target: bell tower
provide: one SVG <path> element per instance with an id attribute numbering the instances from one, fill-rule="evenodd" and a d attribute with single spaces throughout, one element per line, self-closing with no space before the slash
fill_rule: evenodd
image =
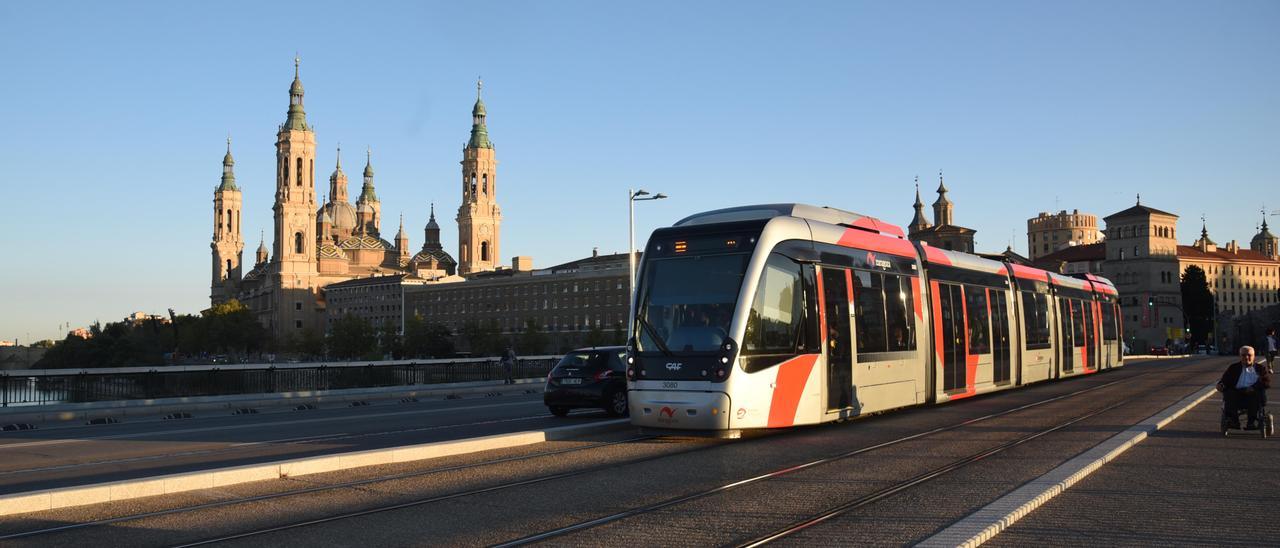
<path id="1" fill-rule="evenodd" d="M 477 99 L 472 111 L 473 121 L 470 138 L 463 151 L 462 168 L 462 202 L 456 218 L 459 230 L 459 274 L 464 275 L 482 271 L 494 270 L 499 262 L 499 252 L 501 212 L 496 200 L 496 161 L 494 149 L 487 132 L 485 106 L 481 98 L 482 82 L 477 80 Z"/>
<path id="2" fill-rule="evenodd" d="M 219 304 L 235 296 L 242 273 L 241 260 L 244 244 L 241 231 L 242 194 L 236 185 L 233 168 L 234 162 L 230 148 L 231 139 L 227 138 L 227 152 L 223 160 L 223 171 L 220 185 L 214 190 L 214 227 L 212 243 L 212 262 L 211 305 Z"/>
<path id="3" fill-rule="evenodd" d="M 286 120 L 279 128 L 277 138 L 277 184 L 274 206 L 274 245 L 271 267 L 281 290 L 275 293 L 278 302 L 271 303 L 276 312 L 271 330 L 277 335 L 297 335 L 303 327 L 317 327 L 314 279 L 317 274 L 316 204 L 314 179 L 315 135 L 306 120 L 303 101 L 304 91 L 299 76 L 299 59 L 295 57 L 295 77 L 290 88 L 290 102 Z"/>

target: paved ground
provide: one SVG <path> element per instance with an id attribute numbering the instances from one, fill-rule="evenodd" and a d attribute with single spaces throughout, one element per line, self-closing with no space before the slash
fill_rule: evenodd
<path id="1" fill-rule="evenodd" d="M 359 407 L 342 406 L 296 411 L 289 407 L 266 408 L 257 414 L 232 416 L 226 411 L 199 413 L 194 419 L 172 420 L 151 419 L 104 425 L 43 425 L 35 431 L 0 432 L 0 494 L 159 475 L 224 466 L 247 464 L 297 457 L 474 437 L 607 419 L 603 412 L 582 410 L 562 420 L 548 415 L 540 391 L 530 387 L 506 388 L 494 386 L 502 395 L 477 394 L 454 400 L 430 399 L 401 403 L 397 399 Z"/>
<path id="2" fill-rule="evenodd" d="M 1280 546 L 1280 520 L 1273 519 L 1280 502 L 1280 439 L 1245 436 L 1223 438 L 1217 429 L 1221 400 L 1214 396 L 1102 469 L 1020 521 L 995 539 L 991 546 L 1059 545 L 1138 546 Z"/>
<path id="3" fill-rule="evenodd" d="M 940 406 L 902 411 L 841 424 L 797 429 L 735 441 L 661 438 L 639 439 L 628 430 L 595 436 L 588 440 L 551 443 L 400 465 L 374 467 L 117 503 L 0 518 L 0 537 L 22 531 L 255 496 L 259 499 L 0 542 L 22 545 L 175 545 L 223 535 L 322 519 L 353 510 L 373 510 L 397 503 L 411 506 L 265 534 L 232 542 L 243 546 L 340 545 L 494 544 L 679 497 L 820 458 L 830 457 L 1091 387 L 1097 390 L 946 432 L 874 450 L 546 541 L 551 545 L 721 545 L 742 542 L 964 456 L 971 455 L 1086 412 L 1116 406 L 1099 415 L 812 528 L 782 543 L 813 545 L 853 544 L 898 545 L 916 542 L 1101 441 L 1209 384 L 1227 362 L 1221 358 L 1134 363 L 1120 370 Z M 325 489 L 309 493 L 260 498 L 307 487 Z M 1019 544 L 1041 542 L 1043 533 L 1033 533 Z M 620 442 L 605 446 L 591 446 L 591 440 Z"/>

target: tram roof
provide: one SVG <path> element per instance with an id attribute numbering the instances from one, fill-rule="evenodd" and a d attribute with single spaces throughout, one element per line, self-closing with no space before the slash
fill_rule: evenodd
<path id="1" fill-rule="evenodd" d="M 674 226 L 688 226 L 739 221 L 762 220 L 780 216 L 788 216 L 835 225 L 848 226 L 902 239 L 906 237 L 901 227 L 876 218 L 831 207 L 796 203 L 778 203 L 741 206 L 715 210 L 694 214 L 677 221 Z"/>
<path id="2" fill-rule="evenodd" d="M 920 245 L 924 253 L 924 260 L 931 264 L 949 266 L 1004 276 L 1009 274 L 1004 263 L 983 258 L 979 256 L 951 250 L 947 250 L 925 244 Z"/>

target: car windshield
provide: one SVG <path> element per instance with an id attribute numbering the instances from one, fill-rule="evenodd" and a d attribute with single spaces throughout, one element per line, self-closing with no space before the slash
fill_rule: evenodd
<path id="1" fill-rule="evenodd" d="M 555 369 L 560 370 L 567 368 L 592 369 L 599 369 L 606 366 L 608 359 L 608 353 L 603 351 L 579 351 L 568 353 L 560 360 Z"/>
<path id="2" fill-rule="evenodd" d="M 641 278 L 635 332 L 637 336 L 637 352 L 714 352 L 728 335 L 728 330 L 749 257 L 747 253 L 735 253 L 658 259 L 648 262 Z"/>

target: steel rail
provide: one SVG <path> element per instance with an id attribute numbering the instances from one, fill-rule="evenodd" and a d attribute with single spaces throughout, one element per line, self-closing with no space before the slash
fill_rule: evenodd
<path id="1" fill-rule="evenodd" d="M 525 545 L 614 522 L 725 492 L 740 487 L 783 476 L 814 467 L 839 461 L 869 452 L 944 432 L 954 430 L 977 423 L 1102 389 L 1157 373 L 1168 373 L 1171 369 L 1162 369 L 1143 373 L 1013 408 L 915 434 L 777 470 L 698 492 L 680 496 L 606 516 L 493 545 L 496 548 L 504 548 Z M 1173 369 L 1181 369 L 1195 365 L 1200 362 L 1192 362 Z"/>
<path id="2" fill-rule="evenodd" d="M 306 488 L 276 493 L 237 498 L 183 507 L 128 515 L 17 533 L 0 536 L 0 541 L 30 537 L 72 530 L 88 528 L 161 516 L 172 515 L 208 509 L 334 490 L 461 470 L 564 454 L 635 442 L 654 438 L 656 436 L 642 436 L 623 440 L 597 443 L 586 446 L 534 453 L 475 463 L 434 468 L 429 470 L 404 473 Z"/>

